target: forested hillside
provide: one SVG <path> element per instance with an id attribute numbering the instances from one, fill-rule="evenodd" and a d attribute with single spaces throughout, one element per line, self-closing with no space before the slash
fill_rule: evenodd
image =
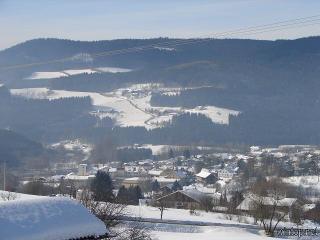
<path id="1" fill-rule="evenodd" d="M 163 128 L 147 129 L 141 126 L 133 127 L 115 126 L 106 117 L 108 124 L 102 126 L 96 116 L 88 114 L 92 109 L 90 98 L 57 99 L 53 101 L 36 99 L 29 100 L 10 96 L 9 92 L 2 89 L 0 108 L 2 118 L 0 120 L 1 128 L 10 127 L 42 141 L 56 140 L 65 138 L 82 137 L 93 141 L 107 133 L 116 136 L 121 144 L 144 143 L 156 143 L 191 144 L 205 142 L 212 144 L 287 144 L 301 143 L 320 144 L 320 101 L 319 97 L 320 85 L 320 37 L 312 37 L 294 40 L 264 41 L 255 40 L 214 39 L 170 47 L 167 43 L 176 39 L 121 40 L 86 42 L 52 39 L 39 39 L 26 42 L 0 52 L 0 67 L 17 64 L 28 64 L 69 57 L 69 61 L 64 61 L 14 70 L 0 70 L 0 81 L 10 88 L 37 87 L 74 91 L 104 93 L 139 83 L 159 83 L 179 90 L 177 94 L 163 94 L 155 88 L 149 101 L 153 107 L 181 107 L 190 109 L 199 106 L 214 106 L 240 111 L 239 115 L 230 117 L 229 125 L 214 123 L 202 114 L 184 114 L 173 117 Z M 133 71 L 116 73 L 104 72 L 87 73 L 57 78 L 36 80 L 24 79 L 37 71 L 63 71 L 67 69 L 80 69 L 87 68 L 94 69 L 105 66 L 129 68 Z M 154 44 L 149 50 L 95 58 L 94 53 L 123 49 Z M 20 116 L 28 121 L 22 121 Z"/>

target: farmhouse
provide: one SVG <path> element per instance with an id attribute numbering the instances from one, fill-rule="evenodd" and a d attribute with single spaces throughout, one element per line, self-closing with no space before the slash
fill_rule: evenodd
<path id="1" fill-rule="evenodd" d="M 181 190 L 174 192 L 162 197 L 159 198 L 155 201 L 166 207 L 171 208 L 195 209 L 201 209 L 201 202 L 202 200 L 206 195 L 197 190 L 193 189 L 189 190 Z"/>
<path id="2" fill-rule="evenodd" d="M 101 239 L 107 237 L 108 233 L 105 224 L 93 215 L 84 207 L 76 201 L 61 197 L 39 197 L 31 199 L 22 199 L 0 202 L 0 233 L 1 239 L 14 240 L 44 240 L 72 240 Z"/>
<path id="3" fill-rule="evenodd" d="M 215 184 L 218 180 L 218 178 L 215 173 L 210 172 L 208 169 L 202 169 L 196 176 L 197 182 L 203 184 Z"/>
<path id="4" fill-rule="evenodd" d="M 238 205 L 237 210 L 248 213 L 249 212 L 254 211 L 255 206 L 259 201 L 259 204 L 262 204 L 267 207 L 270 207 L 271 210 L 273 206 L 276 206 L 276 211 L 281 212 L 288 213 L 289 217 L 291 216 L 291 213 L 294 206 L 301 205 L 300 201 L 295 198 L 284 198 L 277 200 L 273 198 L 269 197 L 262 197 L 258 198 L 255 196 L 248 196 Z"/>

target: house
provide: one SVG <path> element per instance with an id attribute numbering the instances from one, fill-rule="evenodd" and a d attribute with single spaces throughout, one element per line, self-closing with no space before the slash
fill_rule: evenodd
<path id="1" fill-rule="evenodd" d="M 309 219 L 315 222 L 320 223 L 320 204 L 307 204 L 310 206 L 304 206 L 304 210 L 305 210 L 304 214 L 304 218 Z"/>
<path id="2" fill-rule="evenodd" d="M 142 179 L 138 177 L 132 177 L 130 178 L 126 178 L 122 181 L 122 185 L 126 188 L 138 186 L 141 183 Z"/>
<path id="3" fill-rule="evenodd" d="M 153 169 L 148 171 L 148 175 L 151 177 L 158 177 L 162 175 L 160 174 L 164 171 L 162 170 Z"/>
<path id="4" fill-rule="evenodd" d="M 204 169 L 204 168 L 197 174 L 196 175 L 196 179 L 198 183 L 205 184 L 215 184 L 218 180 L 218 178 L 216 174 L 212 172 L 211 173 L 208 169 Z"/>
<path id="5" fill-rule="evenodd" d="M 202 200 L 206 195 L 197 190 L 193 189 L 189 190 L 180 190 L 161 197 L 155 200 L 157 202 L 165 207 L 171 208 L 188 209 L 201 209 L 201 202 Z"/>
<path id="6" fill-rule="evenodd" d="M 154 180 L 157 180 L 160 185 L 160 187 L 161 187 L 165 186 L 169 184 L 173 184 L 175 182 L 180 180 L 176 178 L 170 178 L 159 176 L 161 177 L 154 177 Z"/>
<path id="7" fill-rule="evenodd" d="M 257 203 L 261 203 L 265 206 L 270 207 L 271 210 L 274 205 L 276 205 L 276 209 L 279 213 L 280 212 L 288 213 L 290 218 L 293 207 L 297 205 L 301 205 L 300 201 L 295 198 L 284 198 L 277 200 L 271 197 L 258 197 L 254 195 L 252 195 L 245 197 L 245 198 L 239 205 L 236 209 L 243 212 L 248 213 L 254 211 L 255 205 Z"/>
<path id="8" fill-rule="evenodd" d="M 22 199 L 0 202 L 0 233 L 1 239 L 12 240 L 44 240 L 42 239 L 51 240 L 72 240 L 102 239 L 107 237 L 108 231 L 104 223 L 92 214 L 82 205 L 77 201 L 62 197 L 37 197 L 29 199 Z"/>
<path id="9" fill-rule="evenodd" d="M 91 182 L 95 177 L 95 175 L 85 175 L 85 176 L 72 173 L 71 173 L 64 176 L 64 180 L 66 180 L 73 184 L 76 189 L 85 188 L 89 187 Z"/>
<path id="10" fill-rule="evenodd" d="M 173 184 L 174 183 L 169 183 L 171 184 L 168 184 L 160 188 L 159 194 L 163 196 L 163 195 L 167 195 L 175 191 L 172 190 Z"/>

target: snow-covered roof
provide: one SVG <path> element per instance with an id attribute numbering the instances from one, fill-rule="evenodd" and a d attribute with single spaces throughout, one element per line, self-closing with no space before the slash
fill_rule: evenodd
<path id="1" fill-rule="evenodd" d="M 204 178 L 204 179 L 210 176 L 211 174 L 211 172 L 207 169 L 201 169 L 201 171 L 197 174 L 196 175 L 197 177 Z"/>
<path id="2" fill-rule="evenodd" d="M 185 190 L 179 190 L 175 192 L 169 194 L 161 197 L 157 199 L 158 201 L 165 198 L 169 196 L 177 193 L 181 193 L 198 202 L 199 202 L 203 199 L 202 198 L 206 196 L 205 194 L 201 192 L 196 189 L 187 189 Z"/>
<path id="3" fill-rule="evenodd" d="M 205 194 L 214 194 L 216 192 L 216 188 L 208 187 L 205 186 L 201 184 L 191 184 L 193 185 L 185 186 L 184 185 L 183 190 L 188 190 L 195 189 Z"/>
<path id="4" fill-rule="evenodd" d="M 67 174 L 65 177 L 65 179 L 72 180 L 79 180 L 77 181 L 86 180 L 92 179 L 96 176 L 94 175 L 89 175 L 85 176 L 77 175 L 73 173 L 69 173 L 71 174 Z"/>
<path id="5" fill-rule="evenodd" d="M 149 173 L 148 174 L 152 176 L 160 176 L 163 171 L 164 170 L 151 170 L 147 172 Z"/>
<path id="6" fill-rule="evenodd" d="M 35 199 L 17 200 L 2 202 L 0 202 L 0 233 L 1 239 L 12 240 L 62 240 L 73 239 L 92 236 L 100 236 L 104 235 L 108 232 L 105 226 L 105 224 L 93 215 L 83 206 L 74 200 L 61 197 L 42 197 Z"/>
<path id="7" fill-rule="evenodd" d="M 172 178 L 159 177 L 155 177 L 154 180 L 156 180 L 160 183 L 174 183 L 174 182 L 179 180 L 180 179 Z"/>
<path id="8" fill-rule="evenodd" d="M 295 198 L 285 198 L 278 200 L 273 199 L 275 198 L 267 197 L 263 197 L 260 199 L 259 199 L 254 196 L 251 196 L 247 197 L 241 202 L 237 208 L 239 210 L 244 210 L 248 211 L 248 210 L 252 209 L 254 202 L 258 201 L 262 201 L 264 205 L 268 206 L 269 204 L 270 206 L 276 203 L 277 206 L 282 207 L 288 207 L 292 206 L 292 204 L 298 200 Z"/>

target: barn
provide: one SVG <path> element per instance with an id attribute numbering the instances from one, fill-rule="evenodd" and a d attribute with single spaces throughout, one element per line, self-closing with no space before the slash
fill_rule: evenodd
<path id="1" fill-rule="evenodd" d="M 201 209 L 201 201 L 205 196 L 206 195 L 201 192 L 195 189 L 191 189 L 187 190 L 180 190 L 161 197 L 155 201 L 159 203 L 165 207 L 170 208 L 194 209 Z"/>

